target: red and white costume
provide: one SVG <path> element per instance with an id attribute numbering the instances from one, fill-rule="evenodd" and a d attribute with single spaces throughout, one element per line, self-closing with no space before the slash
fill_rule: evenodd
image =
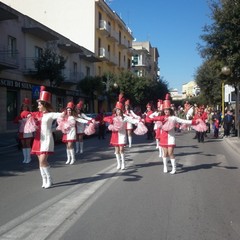
<path id="1" fill-rule="evenodd" d="M 78 115 L 79 119 L 80 119 L 84 120 L 80 122 L 81 121 L 77 121 L 76 126 L 76 131 L 77 135 L 81 134 L 82 135 L 84 134 L 85 126 L 86 128 L 86 123 L 87 123 L 92 120 L 92 118 L 87 116 L 85 115 L 87 114 L 81 113 L 79 114 Z"/>
<path id="2" fill-rule="evenodd" d="M 43 154 L 52 154 L 54 151 L 54 141 L 53 136 L 51 131 L 52 125 L 53 120 L 54 120 L 62 116 L 62 113 L 54 112 L 32 112 L 31 114 L 34 119 L 35 119 L 37 127 L 34 139 L 31 153 L 34 154 L 38 155 Z"/>
<path id="3" fill-rule="evenodd" d="M 153 120 L 156 121 L 161 121 L 163 124 L 160 130 L 160 140 L 159 145 L 162 147 L 173 147 L 176 145 L 175 138 L 175 126 L 177 123 L 189 125 L 192 125 L 192 120 L 187 120 L 179 118 L 175 116 L 160 116 L 158 117 L 154 117 Z"/>

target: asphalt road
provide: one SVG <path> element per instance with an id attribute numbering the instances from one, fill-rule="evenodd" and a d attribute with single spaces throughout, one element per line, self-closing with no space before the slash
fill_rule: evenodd
<path id="1" fill-rule="evenodd" d="M 127 169 L 123 171 L 117 171 L 113 149 L 109 147 L 109 134 L 106 140 L 99 140 L 91 137 L 84 142 L 85 151 L 83 155 L 78 155 L 78 160 L 75 165 L 65 166 L 66 156 L 64 145 L 56 145 L 56 154 L 50 158 L 51 168 L 54 184 L 51 189 L 41 189 L 41 181 L 36 158 L 28 166 L 21 163 L 21 152 L 13 151 L 6 156 L 0 156 L 1 178 L 0 193 L 0 239 L 35 239 L 106 240 L 166 240 L 174 240 L 178 239 L 187 240 L 236 240 L 240 239 L 240 219 L 239 206 L 240 192 L 239 187 L 240 179 L 239 170 L 240 164 L 239 155 L 235 152 L 221 139 L 206 139 L 205 143 L 198 143 L 193 138 L 194 133 L 185 132 L 177 135 L 177 147 L 175 151 L 178 164 L 177 174 L 162 173 L 162 163 L 159 158 L 154 142 L 147 141 L 144 136 L 134 136 L 132 149 L 126 148 Z"/>

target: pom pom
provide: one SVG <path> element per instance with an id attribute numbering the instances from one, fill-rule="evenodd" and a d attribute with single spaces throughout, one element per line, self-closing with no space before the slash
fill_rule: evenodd
<path id="1" fill-rule="evenodd" d="M 198 119 L 198 124 L 197 125 L 193 125 L 192 128 L 197 131 L 199 132 L 203 132 L 207 131 L 207 127 L 205 123 L 202 121 L 204 120 Z"/>
<path id="2" fill-rule="evenodd" d="M 134 131 L 135 134 L 138 135 L 142 135 L 146 134 L 148 130 L 146 126 L 141 122 L 139 122 L 136 129 Z"/>
<path id="3" fill-rule="evenodd" d="M 38 127 L 36 123 L 34 118 L 33 117 L 29 117 L 26 122 L 24 126 L 24 128 L 23 132 L 26 133 L 31 133 L 36 131 Z"/>
<path id="4" fill-rule="evenodd" d="M 95 133 L 96 129 L 95 131 L 95 124 L 91 123 L 89 125 L 85 127 L 84 133 L 87 135 L 91 135 Z"/>
<path id="5" fill-rule="evenodd" d="M 172 130 L 175 126 L 175 124 L 176 124 L 174 120 L 171 119 L 173 118 L 168 117 L 167 121 L 163 124 L 162 128 L 164 131 L 168 131 Z"/>

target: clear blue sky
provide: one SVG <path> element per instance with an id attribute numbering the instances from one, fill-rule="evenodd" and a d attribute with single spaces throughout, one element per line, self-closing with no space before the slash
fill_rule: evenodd
<path id="1" fill-rule="evenodd" d="M 210 9 L 206 0 L 140 0 L 108 0 L 109 4 L 112 10 L 116 11 L 130 29 L 132 30 L 134 38 L 138 41 L 150 41 L 152 47 L 156 47 L 160 55 L 159 62 L 160 74 L 168 83 L 170 88 L 177 88 L 181 94 L 183 84 L 193 80 L 196 70 L 201 64 L 203 60 L 200 56 L 197 49 L 197 43 L 203 44 L 199 36 L 203 34 L 203 27 L 207 24 L 211 24 L 210 14 Z"/>

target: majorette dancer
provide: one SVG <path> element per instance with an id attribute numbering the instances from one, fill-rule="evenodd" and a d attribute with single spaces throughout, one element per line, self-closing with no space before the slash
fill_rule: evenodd
<path id="1" fill-rule="evenodd" d="M 14 123 L 18 123 L 19 125 L 18 133 L 18 137 L 21 142 L 22 153 L 23 153 L 24 158 L 23 163 L 30 163 L 31 161 L 31 145 L 33 137 L 33 133 L 24 133 L 24 129 L 27 119 L 28 114 L 30 114 L 30 99 L 28 98 L 24 98 L 21 108 L 21 111 L 20 116 L 16 117 L 14 121 Z"/>
<path id="2" fill-rule="evenodd" d="M 152 140 L 153 138 L 153 123 L 151 119 L 149 117 L 153 112 L 152 108 L 152 104 L 148 103 L 146 106 L 147 109 L 146 110 L 143 114 L 143 117 L 145 121 L 145 124 L 148 130 L 147 133 L 147 140 Z"/>
<path id="3" fill-rule="evenodd" d="M 154 127 L 156 143 L 156 149 L 159 149 L 159 157 L 162 157 L 163 156 L 163 152 L 162 148 L 159 144 L 160 138 L 160 134 L 162 123 L 163 122 L 157 121 L 154 122 Z M 163 114 L 163 101 L 159 99 L 157 103 L 157 110 L 153 113 L 150 115 L 150 119 L 151 118 L 158 116 L 162 116 Z"/>
<path id="4" fill-rule="evenodd" d="M 66 148 L 67 158 L 66 164 L 70 164 L 72 165 L 76 160 L 74 146 L 74 142 L 76 142 L 77 141 L 76 126 L 77 123 L 84 124 L 90 123 L 90 121 L 80 118 L 78 116 L 74 108 L 75 108 L 74 104 L 71 100 L 67 105 L 66 107 L 65 114 L 63 117 L 57 119 L 58 125 L 57 129 L 61 130 L 63 133 L 62 142 L 66 144 Z"/>
<path id="5" fill-rule="evenodd" d="M 124 149 L 124 145 L 125 147 L 127 142 L 126 137 L 126 123 L 129 122 L 133 124 L 135 124 L 142 128 L 140 129 L 142 130 L 137 129 L 133 132 L 136 134 L 141 135 L 145 134 L 147 130 L 139 118 L 136 119 L 132 117 L 123 114 L 124 108 L 124 101 L 123 94 L 119 94 L 119 101 L 117 102 L 113 111 L 113 115 L 111 116 L 104 117 L 104 121 L 110 123 L 109 127 L 108 127 L 111 132 L 112 130 L 112 133 L 110 141 L 110 145 L 114 146 L 115 148 L 115 154 L 117 162 L 117 169 L 125 169 L 125 162 Z"/>
<path id="6" fill-rule="evenodd" d="M 130 101 L 129 99 L 125 101 L 125 108 L 124 115 L 129 116 L 133 118 L 140 119 L 140 117 L 136 115 L 130 107 Z M 128 141 L 129 147 L 130 149 L 132 146 L 132 138 L 133 128 L 133 124 L 129 122 L 127 122 L 126 125 L 126 129 Z"/>
<path id="7" fill-rule="evenodd" d="M 83 153 L 83 139 L 85 127 L 86 125 L 84 123 L 78 122 L 77 123 L 76 127 L 77 131 L 77 140 L 75 144 L 76 148 L 76 153 Z M 76 106 L 77 117 L 86 120 L 94 122 L 94 118 L 89 117 L 84 114 L 82 110 L 83 108 L 83 102 L 81 99 L 78 104 Z"/>
<path id="8" fill-rule="evenodd" d="M 34 139 L 32 147 L 31 154 L 36 154 L 38 158 L 40 171 L 42 178 L 42 187 L 47 188 L 51 187 L 52 181 L 49 169 L 50 167 L 48 161 L 48 156 L 54 153 L 54 141 L 52 133 L 52 125 L 53 121 L 59 117 L 61 117 L 65 113 L 53 112 L 53 108 L 51 104 L 51 92 L 45 91 L 45 87 L 41 86 L 39 99 L 37 100 L 38 104 L 38 110 L 40 111 L 35 112 L 31 112 L 31 117 L 27 121 L 25 127 L 24 132 L 31 132 L 35 131 Z"/>
<path id="9" fill-rule="evenodd" d="M 163 105 L 164 115 L 162 116 L 153 117 L 152 120 L 155 121 L 161 121 L 163 125 L 162 126 L 160 134 L 160 146 L 162 147 L 163 151 L 163 172 L 168 173 L 167 162 L 168 164 L 167 157 L 169 157 L 171 162 L 172 168 L 171 174 L 175 174 L 176 172 L 176 162 L 174 154 L 174 149 L 176 145 L 175 142 L 175 127 L 176 123 L 179 123 L 189 125 L 196 125 L 196 124 L 200 125 L 199 128 L 202 125 L 200 121 L 188 120 L 182 119 L 175 116 L 173 111 L 171 108 L 170 94 L 167 94 L 164 101 L 163 100 Z"/>

